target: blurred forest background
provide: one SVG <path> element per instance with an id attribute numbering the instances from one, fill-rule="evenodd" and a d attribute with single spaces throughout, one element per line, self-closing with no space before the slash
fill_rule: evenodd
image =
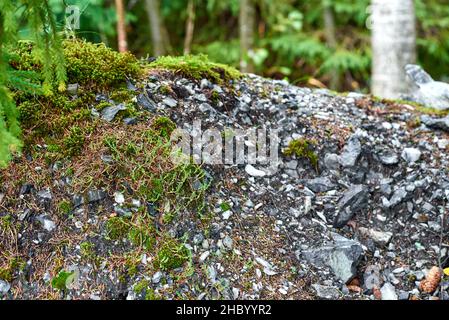
<path id="1" fill-rule="evenodd" d="M 370 91 L 371 58 L 370 31 L 367 26 L 370 0 L 316 0 L 310 1 L 294 0 L 94 0 L 50 0 L 51 5 L 59 23 L 64 26 L 67 5 L 77 5 L 80 9 L 80 20 L 79 29 L 75 31 L 78 36 L 93 42 L 102 42 L 118 50 L 117 23 L 122 12 L 125 19 L 122 28 L 126 34 L 128 50 L 141 57 L 169 54 L 174 55 L 205 53 L 211 60 L 232 65 L 265 76 L 279 79 L 286 78 L 297 85 L 324 86 L 341 91 Z M 449 0 L 414 0 L 417 25 L 417 44 L 418 62 L 437 79 L 447 80 L 449 73 L 449 56 Z M 243 63 L 240 58 L 242 49 L 250 48 Z"/>

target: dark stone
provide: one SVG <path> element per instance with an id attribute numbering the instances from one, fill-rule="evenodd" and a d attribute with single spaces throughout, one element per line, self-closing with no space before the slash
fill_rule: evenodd
<path id="1" fill-rule="evenodd" d="M 137 97 L 137 105 L 141 108 L 148 111 L 153 112 L 155 111 L 157 106 L 155 102 L 145 94 L 139 94 Z"/>
<path id="2" fill-rule="evenodd" d="M 305 185 L 314 192 L 318 193 L 325 192 L 326 192 L 335 188 L 336 186 L 331 180 L 329 177 L 320 177 L 306 181 Z"/>
<path id="3" fill-rule="evenodd" d="M 338 203 L 339 212 L 335 219 L 333 224 L 335 228 L 340 228 L 344 227 L 355 214 L 366 207 L 368 203 L 368 188 L 363 185 L 352 185 L 345 193 Z"/>
<path id="4" fill-rule="evenodd" d="M 336 276 L 344 282 L 346 283 L 353 279 L 357 272 L 357 266 L 361 259 L 363 252 L 363 250 L 359 242 L 346 238 L 335 233 L 332 233 L 332 242 L 324 246 L 302 252 L 302 256 L 309 262 L 318 267 L 327 266 L 331 268 Z"/>
<path id="5" fill-rule="evenodd" d="M 32 184 L 26 183 L 22 185 L 20 189 L 20 195 L 25 195 L 30 193 L 33 188 L 34 190 L 34 186 Z"/>

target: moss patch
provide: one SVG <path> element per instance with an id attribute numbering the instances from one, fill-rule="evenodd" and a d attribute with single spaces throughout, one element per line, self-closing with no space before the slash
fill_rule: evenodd
<path id="1" fill-rule="evenodd" d="M 169 237 L 165 237 L 162 241 L 156 258 L 155 265 L 162 270 L 166 271 L 182 267 L 185 263 L 189 260 L 190 254 L 189 250 L 181 243 L 177 240 Z"/>
<path id="2" fill-rule="evenodd" d="M 206 55 L 188 55 L 186 56 L 178 56 L 180 57 L 166 56 L 160 57 L 149 65 L 150 68 L 168 70 L 173 71 L 186 77 L 199 80 L 205 78 L 219 84 L 241 78 L 242 74 L 235 68 L 223 64 L 211 62 Z"/>
<path id="3" fill-rule="evenodd" d="M 304 139 L 297 139 L 291 141 L 288 146 L 283 153 L 287 156 L 291 156 L 295 155 L 298 159 L 308 159 L 314 168 L 318 171 L 318 155 L 314 152 L 313 147 L 314 143 L 310 140 Z"/>

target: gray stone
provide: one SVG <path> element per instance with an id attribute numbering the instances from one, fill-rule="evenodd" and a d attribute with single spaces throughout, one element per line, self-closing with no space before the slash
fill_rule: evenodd
<path id="1" fill-rule="evenodd" d="M 401 156 L 403 159 L 409 163 L 413 163 L 419 160 L 421 156 L 421 152 L 419 149 L 413 148 L 405 148 L 402 153 Z"/>
<path id="2" fill-rule="evenodd" d="M 177 106 L 177 101 L 174 99 L 170 97 L 164 98 L 162 102 L 167 106 L 172 108 Z"/>
<path id="3" fill-rule="evenodd" d="M 302 256 L 308 261 L 318 267 L 327 266 L 331 268 L 336 276 L 345 283 L 351 280 L 356 274 L 358 264 L 362 256 L 363 252 L 362 246 L 357 241 L 348 239 L 332 232 L 332 241 L 330 244 L 314 249 L 303 251 Z"/>
<path id="4" fill-rule="evenodd" d="M 341 293 L 336 287 L 330 286 L 326 286 L 318 284 L 312 284 L 312 286 L 315 290 L 318 297 L 324 299 L 336 300 L 337 299 L 341 297 Z"/>
<path id="5" fill-rule="evenodd" d="M 155 273 L 152 277 L 152 281 L 154 284 L 158 284 L 160 281 L 163 275 L 161 271 L 159 271 Z"/>
<path id="6" fill-rule="evenodd" d="M 393 235 L 391 232 L 385 232 L 377 230 L 360 227 L 359 230 L 362 235 L 370 238 L 376 243 L 382 246 L 387 245 L 390 241 Z"/>
<path id="7" fill-rule="evenodd" d="M 37 219 L 42 225 L 42 226 L 45 230 L 49 232 L 53 231 L 56 227 L 56 224 L 46 215 L 40 215 Z"/>
<path id="8" fill-rule="evenodd" d="M 257 177 L 263 177 L 267 174 L 264 171 L 257 169 L 253 166 L 251 164 L 247 164 L 245 168 L 245 170 L 250 176 Z"/>
<path id="9" fill-rule="evenodd" d="M 384 284 L 380 290 L 381 292 L 381 296 L 382 300 L 398 300 L 398 297 L 396 293 L 395 288 L 391 283 L 388 282 Z"/>
<path id="10" fill-rule="evenodd" d="M 364 278 L 364 285 L 365 289 L 371 290 L 375 288 L 380 288 L 381 283 L 380 274 L 380 270 L 378 266 L 374 265 L 369 265 L 365 270 L 363 278 Z"/>
<path id="11" fill-rule="evenodd" d="M 332 170 L 338 170 L 340 166 L 340 156 L 339 156 L 336 154 L 326 154 L 324 158 L 324 164 L 327 169 Z"/>
<path id="12" fill-rule="evenodd" d="M 421 115 L 421 122 L 425 124 L 427 127 L 444 131 L 449 132 L 449 116 L 447 116 L 443 118 L 434 118 L 427 115 L 423 115 L 422 117 Z M 449 104 L 449 99 L 448 102 Z"/>
<path id="13" fill-rule="evenodd" d="M 305 185 L 314 192 L 319 193 L 328 191 L 334 189 L 336 186 L 331 180 L 329 177 L 320 177 L 306 181 Z"/>
<path id="14" fill-rule="evenodd" d="M 72 96 L 77 96 L 79 88 L 79 84 L 77 83 L 73 84 L 68 84 L 67 87 L 67 93 Z"/>
<path id="15" fill-rule="evenodd" d="M 412 96 L 412 100 L 431 107 L 441 110 L 449 109 L 449 84 L 442 82 L 434 81 L 430 75 L 423 70 L 420 66 L 416 65 L 408 64 L 405 68 L 406 73 L 409 78 L 414 84 L 414 89 Z"/>
<path id="16" fill-rule="evenodd" d="M 394 165 L 398 163 L 399 162 L 399 158 L 398 155 L 392 152 L 386 152 L 379 155 L 380 161 L 385 165 Z"/>
<path id="17" fill-rule="evenodd" d="M 137 97 L 137 105 L 141 108 L 148 111 L 153 112 L 157 109 L 156 103 L 146 95 L 144 94 L 139 94 Z"/>
<path id="18" fill-rule="evenodd" d="M 0 295 L 6 295 L 10 289 L 11 287 L 9 283 L 3 280 L 0 280 Z"/>
<path id="19" fill-rule="evenodd" d="M 340 159 L 340 164 L 344 167 L 351 167 L 355 165 L 360 155 L 361 151 L 361 144 L 357 136 L 354 135 L 349 138 L 347 143 L 343 149 L 343 151 L 340 156 L 339 161 Z"/>
<path id="20" fill-rule="evenodd" d="M 50 190 L 48 189 L 44 190 L 42 190 L 37 193 L 37 195 L 40 199 L 45 200 L 51 200 L 52 198 L 52 194 Z"/>
<path id="21" fill-rule="evenodd" d="M 90 190 L 87 194 L 89 203 L 97 202 L 102 200 L 106 198 L 107 196 L 107 195 L 104 191 L 100 190 Z"/>
<path id="22" fill-rule="evenodd" d="M 138 123 L 138 119 L 135 117 L 128 117 L 124 119 L 123 118 L 123 122 L 127 125 L 136 125 Z"/>
<path id="23" fill-rule="evenodd" d="M 344 227 L 355 214 L 366 207 L 368 203 L 368 188 L 363 185 L 353 185 L 345 192 L 343 196 L 338 203 L 338 207 L 339 211 L 337 215 L 334 220 L 333 224 L 335 228 L 340 228 Z"/>
<path id="24" fill-rule="evenodd" d="M 106 121 L 110 122 L 114 119 L 118 112 L 122 111 L 127 109 L 125 104 L 122 103 L 117 105 L 107 107 L 102 110 L 101 113 L 101 118 Z"/>
<path id="25" fill-rule="evenodd" d="M 393 195 L 389 201 L 389 207 L 393 208 L 394 207 L 399 204 L 405 199 L 407 195 L 407 191 L 403 188 L 398 188 L 393 194 Z"/>

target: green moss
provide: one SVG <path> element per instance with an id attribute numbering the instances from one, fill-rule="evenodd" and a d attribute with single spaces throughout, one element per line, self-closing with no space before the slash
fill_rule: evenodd
<path id="1" fill-rule="evenodd" d="M 74 39 L 63 41 L 63 48 L 68 79 L 68 83 L 77 83 L 82 86 L 100 89 L 104 89 L 122 84 L 126 81 L 126 77 L 137 77 L 141 75 L 143 69 L 139 64 L 138 60 L 130 53 L 119 53 L 107 47 L 103 44 L 95 44 L 80 40 Z M 16 50 L 13 54 L 10 64 L 18 70 L 27 71 L 41 71 L 42 67 L 40 56 L 35 52 L 33 43 L 29 41 L 27 42 L 21 42 Z"/>
<path id="2" fill-rule="evenodd" d="M 220 100 L 220 96 L 218 92 L 214 90 L 214 91 L 211 92 L 211 99 L 213 103 L 218 104 L 218 103 Z"/>
<path id="3" fill-rule="evenodd" d="M 64 151 L 66 155 L 70 157 L 75 156 L 80 154 L 83 149 L 85 141 L 85 134 L 82 129 L 76 126 L 75 126 L 70 129 L 70 133 L 69 134 L 63 141 L 63 143 L 65 151 Z"/>
<path id="4" fill-rule="evenodd" d="M 123 238 L 128 233 L 130 229 L 130 225 L 129 224 L 125 219 L 126 218 L 118 217 L 110 217 L 106 223 L 106 231 L 107 237 L 111 239 L 112 240 L 118 240 Z"/>
<path id="5" fill-rule="evenodd" d="M 168 95 L 168 94 L 172 93 L 172 90 L 170 86 L 166 84 L 164 84 L 160 86 L 159 91 L 160 93 L 164 95 Z"/>
<path id="6" fill-rule="evenodd" d="M 95 246 L 93 243 L 86 241 L 87 242 L 82 242 L 80 245 L 80 251 L 82 258 L 89 260 L 93 259 L 95 256 Z"/>
<path id="7" fill-rule="evenodd" d="M 156 266 L 162 270 L 166 271 L 178 268 L 183 266 L 185 262 L 189 261 L 190 255 L 190 251 L 181 243 L 176 239 L 168 237 L 164 237 L 160 245 L 155 262 Z"/>
<path id="8" fill-rule="evenodd" d="M 70 83 L 77 83 L 84 85 L 100 88 L 106 88 L 117 85 L 126 81 L 126 77 L 136 77 L 140 75 L 141 71 L 138 61 L 131 53 L 119 53 L 107 47 L 103 44 L 95 44 L 77 40 L 68 40 L 63 43 L 64 51 L 67 62 L 67 73 Z"/>
<path id="9" fill-rule="evenodd" d="M 3 280 L 10 282 L 13 280 L 15 272 L 19 271 L 24 269 L 26 265 L 26 261 L 19 257 L 12 257 L 4 268 L 0 268 L 0 279 Z M 8 257 L 2 256 L 0 256 L 1 259 L 6 258 Z"/>
<path id="10" fill-rule="evenodd" d="M 146 300 L 160 300 L 161 298 L 158 294 L 157 296 L 155 292 L 152 288 L 148 288 L 146 292 L 145 299 Z"/>
<path id="11" fill-rule="evenodd" d="M 151 127 L 157 135 L 165 138 L 169 138 L 172 132 L 176 129 L 176 125 L 173 121 L 166 117 L 158 117 L 158 118 L 154 120 L 151 126 Z"/>
<path id="12" fill-rule="evenodd" d="M 0 217 L 0 230 L 7 230 L 11 228 L 12 226 L 12 216 L 8 214 L 9 215 L 7 215 Z"/>
<path id="13" fill-rule="evenodd" d="M 149 65 L 150 68 L 163 69 L 170 70 L 183 75 L 183 76 L 199 80 L 205 78 L 220 84 L 231 80 L 238 79 L 242 77 L 241 73 L 237 69 L 223 64 L 211 62 L 206 55 L 188 55 L 186 56 L 181 56 L 177 57 L 167 56 L 160 57 L 154 62 Z"/>
<path id="14" fill-rule="evenodd" d="M 18 105 L 19 117 L 20 122 L 25 128 L 34 126 L 39 123 L 42 119 L 43 110 L 42 106 L 35 102 L 36 101 L 28 100 L 30 101 L 25 101 Z"/>
<path id="15" fill-rule="evenodd" d="M 389 105 L 406 105 L 413 106 L 418 113 L 431 115 L 435 116 L 439 116 L 443 117 L 449 115 L 449 110 L 440 110 L 430 107 L 428 107 L 422 104 L 417 102 L 399 99 L 385 99 L 378 97 L 374 96 L 372 97 L 373 101 Z"/>
<path id="16" fill-rule="evenodd" d="M 133 290 L 136 294 L 140 294 L 145 290 L 147 290 L 150 284 L 148 280 L 144 279 L 142 279 L 134 286 Z"/>
<path id="17" fill-rule="evenodd" d="M 143 225 L 136 226 L 132 226 L 129 231 L 128 235 L 131 242 L 132 243 L 137 246 L 141 246 L 143 247 L 147 250 L 149 250 L 153 249 L 156 243 L 155 232 L 155 230 L 149 226 L 142 224 Z"/>
<path id="18" fill-rule="evenodd" d="M 58 205 L 58 209 L 61 214 L 67 215 L 71 212 L 73 208 L 71 202 L 66 200 L 61 200 Z"/>
<path id="19" fill-rule="evenodd" d="M 134 95 L 133 95 L 132 91 L 131 91 L 126 88 L 123 88 L 112 91 L 110 98 L 111 99 L 116 102 L 120 103 L 123 102 L 127 102 L 132 99 Z"/>
<path id="20" fill-rule="evenodd" d="M 317 154 L 313 150 L 312 145 L 315 144 L 311 141 L 306 139 L 297 139 L 291 141 L 288 146 L 284 151 L 284 155 L 289 156 L 295 156 L 300 159 L 308 159 L 314 168 L 318 170 L 318 158 Z"/>
<path id="21" fill-rule="evenodd" d="M 63 291 L 67 289 L 66 285 L 69 279 L 74 273 L 72 272 L 67 272 L 63 270 L 61 270 L 58 274 L 58 275 L 53 278 L 51 282 L 52 287 L 61 291 Z"/>

